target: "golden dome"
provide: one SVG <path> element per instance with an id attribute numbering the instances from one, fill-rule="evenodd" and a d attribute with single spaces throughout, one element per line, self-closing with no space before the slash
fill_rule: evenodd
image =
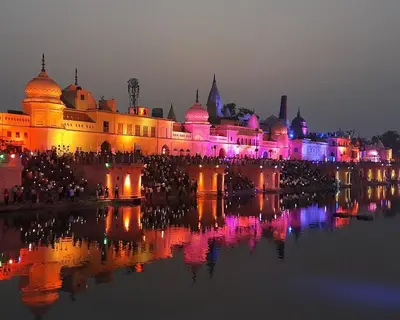
<path id="1" fill-rule="evenodd" d="M 43 55 L 42 62 L 42 69 L 38 76 L 34 78 L 29 82 L 25 88 L 26 99 L 31 99 L 62 104 L 60 97 L 62 93 L 61 89 L 55 81 L 48 76 L 45 69 L 44 57 Z"/>
<path id="2" fill-rule="evenodd" d="M 22 297 L 22 301 L 31 311 L 35 316 L 41 316 L 45 315 L 54 303 L 58 300 L 59 296 L 58 292 L 38 292 L 34 294 L 23 294 Z"/>
<path id="3" fill-rule="evenodd" d="M 61 89 L 56 82 L 47 75 L 46 71 L 41 71 L 38 76 L 30 81 L 27 85 L 25 89 L 26 97 L 29 98 L 44 98 L 59 99 L 61 95 Z"/>

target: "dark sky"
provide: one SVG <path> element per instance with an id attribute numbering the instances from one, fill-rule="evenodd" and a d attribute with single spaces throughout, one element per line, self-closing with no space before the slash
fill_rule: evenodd
<path id="1" fill-rule="evenodd" d="M 312 131 L 330 131 L 338 129 L 353 129 L 367 136 L 390 129 L 398 130 L 397 122 L 400 115 L 400 99 L 398 94 L 400 83 L 399 0 L 247 0 L 205 0 L 199 1 L 177 0 L 5 0 L 0 2 L 0 94 L 2 98 L 1 110 L 19 109 L 26 83 L 39 72 L 42 51 L 46 54 L 48 73 L 63 87 L 73 82 L 75 66 L 79 69 L 79 84 L 92 92 L 98 100 L 102 95 L 116 98 L 120 112 L 128 108 L 127 79 L 138 77 L 141 85 L 140 102 L 150 107 L 163 107 L 167 113 L 169 102 L 173 100 L 179 120 L 183 120 L 185 110 L 195 101 L 195 89 L 199 89 L 201 102 L 205 104 L 215 72 L 223 102 L 236 102 L 239 106 L 254 109 L 263 117 L 278 113 L 280 95 L 288 94 L 290 120 L 294 117 L 299 106 Z"/>

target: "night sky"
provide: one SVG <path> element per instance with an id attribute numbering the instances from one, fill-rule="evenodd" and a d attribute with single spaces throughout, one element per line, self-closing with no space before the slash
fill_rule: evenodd
<path id="1" fill-rule="evenodd" d="M 48 73 L 63 88 L 74 81 L 74 68 L 78 68 L 80 85 L 93 92 L 95 97 L 116 98 L 119 112 L 126 112 L 128 106 L 127 79 L 138 77 L 141 85 L 140 103 L 150 107 L 163 107 L 165 115 L 172 99 L 179 120 L 183 120 L 185 111 L 195 101 L 195 90 L 199 89 L 201 102 L 205 104 L 215 72 L 223 103 L 234 102 L 240 107 L 254 109 L 262 118 L 278 113 L 281 94 L 288 95 L 290 120 L 295 117 L 298 106 L 311 131 L 331 131 L 339 129 L 354 129 L 365 137 L 391 129 L 397 130 L 400 113 L 399 89 L 400 85 L 400 45 L 398 34 L 400 27 L 400 1 L 396 0 L 247 0 L 113 0 L 5 0 L 0 2 L 0 93 L 2 100 L 0 110 L 19 109 L 26 83 L 40 71 L 41 53 L 45 52 Z"/>

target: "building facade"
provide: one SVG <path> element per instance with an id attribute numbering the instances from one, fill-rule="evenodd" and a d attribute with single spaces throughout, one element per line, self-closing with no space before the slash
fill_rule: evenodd
<path id="1" fill-rule="evenodd" d="M 8 147 L 33 150 L 40 150 L 56 148 L 62 151 L 74 152 L 78 150 L 96 152 L 103 150 L 132 152 L 140 150 L 144 155 L 157 154 L 213 156 L 228 157 L 243 156 L 279 159 L 295 159 L 325 161 L 358 161 L 361 155 L 357 147 L 351 145 L 350 139 L 345 137 L 333 137 L 317 142 L 306 138 L 307 130 L 306 122 L 299 114 L 292 122 L 292 127 L 287 124 L 287 96 L 282 97 L 279 117 L 272 116 L 261 122 L 256 114 L 240 118 L 223 109 L 221 99 L 214 76 L 206 108 L 201 104 L 197 93 L 195 103 L 186 111 L 184 123 L 177 122 L 172 104 L 167 118 L 162 117 L 162 112 L 151 113 L 147 107 L 140 106 L 130 107 L 126 113 L 118 112 L 115 99 L 97 101 L 90 92 L 78 84 L 77 73 L 74 82 L 62 90 L 55 81 L 48 76 L 43 57 L 42 68 L 38 76 L 32 79 L 25 88 L 25 98 L 22 102 L 22 111 L 9 110 L 0 114 L 0 124 L 2 148 Z"/>

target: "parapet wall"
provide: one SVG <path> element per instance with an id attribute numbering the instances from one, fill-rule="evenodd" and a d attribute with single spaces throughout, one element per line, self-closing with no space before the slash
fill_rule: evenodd
<path id="1" fill-rule="evenodd" d="M 265 188 L 266 191 L 278 191 L 280 188 L 280 168 L 273 166 L 266 166 L 249 164 L 247 165 L 233 165 L 229 168 L 235 173 L 238 174 L 240 173 L 243 177 L 247 177 L 250 180 L 255 183 L 255 188 L 262 192 Z"/>
<path id="2" fill-rule="evenodd" d="M 141 196 L 141 178 L 143 166 L 142 164 L 124 164 L 94 165 L 86 165 L 77 164 L 73 165 L 75 174 L 78 179 L 85 179 L 87 182 L 87 188 L 92 191 L 94 191 L 100 182 L 104 187 L 107 186 L 110 191 L 110 197 L 113 196 L 116 186 L 118 186 L 119 192 L 119 196 L 124 198 L 137 197 Z"/>
<path id="3" fill-rule="evenodd" d="M 12 188 L 16 185 L 20 186 L 22 183 L 22 173 L 23 167 L 21 163 L 21 159 L 16 155 L 11 156 L 9 155 L 3 155 L 7 158 L 0 159 L 0 200 L 2 202 L 4 199 L 4 189 L 8 189 L 10 196 L 10 200 L 12 200 Z"/>
<path id="4" fill-rule="evenodd" d="M 200 195 L 211 195 L 222 194 L 224 190 L 224 184 L 225 166 L 217 165 L 186 165 L 185 170 L 188 175 L 190 179 L 197 181 L 198 188 L 197 193 Z"/>

